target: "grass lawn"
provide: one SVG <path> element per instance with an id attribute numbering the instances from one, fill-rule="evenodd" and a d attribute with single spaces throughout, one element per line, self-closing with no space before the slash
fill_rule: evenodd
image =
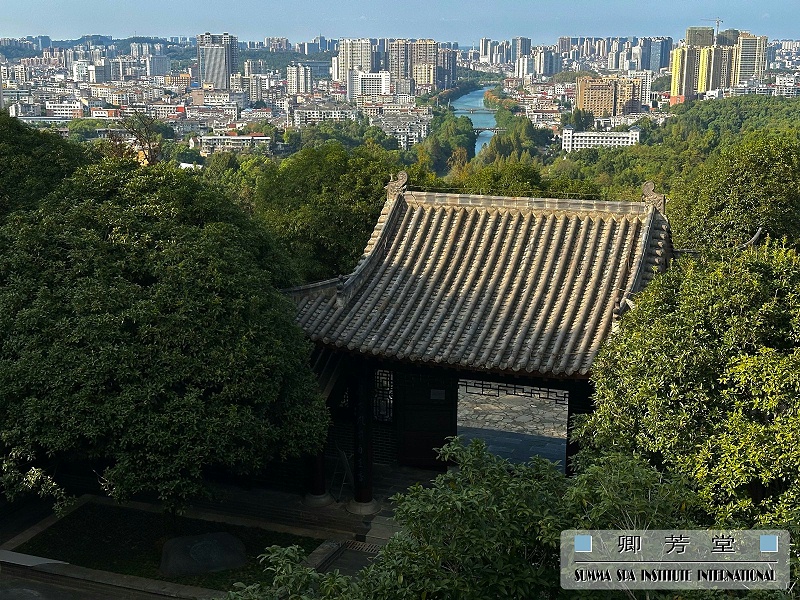
<path id="1" fill-rule="evenodd" d="M 256 558 L 270 545 L 298 545 L 310 554 L 323 540 L 264 530 L 182 517 L 173 518 L 167 515 L 89 502 L 78 508 L 14 551 L 54 559 L 89 568 L 227 591 L 237 580 L 248 584 L 267 578 Z M 169 538 L 225 531 L 244 542 L 249 562 L 240 569 L 171 578 L 163 577 L 159 570 L 163 545 Z"/>

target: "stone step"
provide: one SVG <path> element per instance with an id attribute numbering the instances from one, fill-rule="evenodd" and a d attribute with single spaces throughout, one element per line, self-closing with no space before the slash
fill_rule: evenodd
<path id="1" fill-rule="evenodd" d="M 373 522 L 373 525 L 365 536 L 365 542 L 371 544 L 378 546 L 382 546 L 386 544 L 390 538 L 400 530 L 399 526 L 386 524 L 380 525 L 375 525 Z"/>

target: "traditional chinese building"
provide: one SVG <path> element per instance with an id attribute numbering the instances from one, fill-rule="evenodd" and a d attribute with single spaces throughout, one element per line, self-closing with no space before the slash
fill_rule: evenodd
<path id="1" fill-rule="evenodd" d="M 663 214 L 663 198 L 648 192 L 657 202 L 612 202 L 585 200 L 445 194 L 407 190 L 403 173 L 387 186 L 387 200 L 360 262 L 350 275 L 289 290 L 298 307 L 298 322 L 315 344 L 314 366 L 334 417 L 334 429 L 352 438 L 356 509 L 367 511 L 372 500 L 372 465 L 374 460 L 429 467 L 437 464 L 434 450 L 455 433 L 459 380 L 480 381 L 486 385 L 525 386 L 567 402 L 569 417 L 590 411 L 590 371 L 597 352 L 631 298 L 668 265 L 672 252 L 669 225 Z M 324 478 L 318 479 L 317 492 L 324 493 Z"/>

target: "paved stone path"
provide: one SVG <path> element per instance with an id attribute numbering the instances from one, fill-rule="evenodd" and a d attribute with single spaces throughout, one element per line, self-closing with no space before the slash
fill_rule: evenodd
<path id="1" fill-rule="evenodd" d="M 521 388 L 519 392 L 527 395 L 519 395 L 489 386 L 481 394 L 471 393 L 476 387 L 463 381 L 459 388 L 458 413 L 458 434 L 468 441 L 474 438 L 483 439 L 491 452 L 515 462 L 527 462 L 533 454 L 561 463 L 562 469 L 565 460 L 567 425 L 567 407 L 566 398 L 554 393 L 532 394 L 530 388 Z"/>
<path id="2" fill-rule="evenodd" d="M 566 439 L 567 403 L 543 397 L 530 397 L 501 393 L 496 396 L 482 395 L 467 392 L 463 384 L 459 387 L 458 410 L 458 425 L 465 427 L 493 429 L 502 431 L 536 435 Z"/>

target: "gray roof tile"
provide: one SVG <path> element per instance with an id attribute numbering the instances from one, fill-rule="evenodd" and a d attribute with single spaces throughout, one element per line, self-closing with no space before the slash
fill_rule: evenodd
<path id="1" fill-rule="evenodd" d="M 328 346 L 391 359 L 458 366 L 475 371 L 511 372 L 558 376 L 586 376 L 602 341 L 610 332 L 622 300 L 641 290 L 653 277 L 653 270 L 664 270 L 672 253 L 668 221 L 648 203 L 476 196 L 405 191 L 387 201 L 357 269 L 344 280 L 331 280 L 288 290 L 298 305 L 298 322 L 311 338 Z"/>

